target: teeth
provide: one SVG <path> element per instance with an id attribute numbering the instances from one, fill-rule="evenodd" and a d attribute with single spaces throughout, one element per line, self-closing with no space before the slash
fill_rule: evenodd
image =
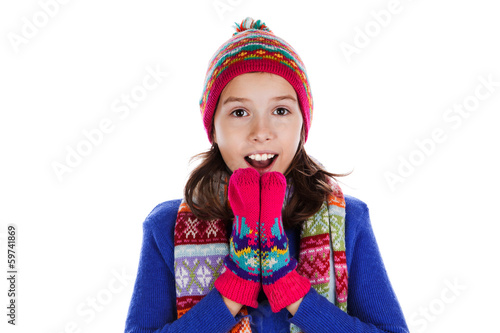
<path id="1" fill-rule="evenodd" d="M 250 159 L 258 161 L 263 161 L 274 157 L 276 155 L 274 154 L 253 154 L 249 156 Z"/>

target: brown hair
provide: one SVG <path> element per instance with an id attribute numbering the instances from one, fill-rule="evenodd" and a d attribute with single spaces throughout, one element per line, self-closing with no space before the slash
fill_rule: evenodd
<path id="1" fill-rule="evenodd" d="M 291 179 L 294 187 L 292 194 L 283 211 L 283 223 L 285 228 L 296 227 L 318 211 L 330 192 L 332 187 L 328 184 L 328 178 L 336 179 L 335 177 L 347 176 L 352 172 L 341 174 L 330 173 L 312 159 L 306 152 L 304 147 L 305 132 L 302 128 L 301 137 L 297 151 L 290 165 L 284 174 L 287 180 Z M 190 161 L 194 159 L 202 159 L 200 165 L 193 170 L 189 177 L 185 187 L 184 195 L 187 204 L 195 215 L 201 219 L 221 219 L 227 222 L 233 220 L 233 214 L 227 200 L 226 194 L 222 203 L 219 196 L 219 190 L 223 185 L 227 186 L 228 179 L 223 178 L 225 173 L 229 178 L 231 171 L 225 164 L 217 144 L 214 142 L 210 150 L 193 156 Z"/>

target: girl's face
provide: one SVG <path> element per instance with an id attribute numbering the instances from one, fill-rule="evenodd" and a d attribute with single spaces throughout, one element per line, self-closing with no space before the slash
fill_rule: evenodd
<path id="1" fill-rule="evenodd" d="M 284 174 L 291 162 L 298 148 L 303 121 L 296 93 L 293 87 L 282 77 L 271 73 L 246 73 L 236 77 L 227 84 L 221 93 L 214 117 L 214 140 L 217 144 L 225 163 L 231 171 L 241 168 L 253 167 L 261 174 L 272 171 L 277 171 Z"/>

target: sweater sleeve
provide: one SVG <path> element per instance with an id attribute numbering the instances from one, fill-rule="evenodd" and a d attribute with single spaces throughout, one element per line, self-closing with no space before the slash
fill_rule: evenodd
<path id="1" fill-rule="evenodd" d="M 371 225 L 367 205 L 356 199 L 351 208 L 354 214 L 349 214 L 350 221 L 346 217 L 346 255 L 351 257 L 351 263 L 348 272 L 348 313 L 344 312 L 318 293 L 312 288 L 304 298 L 295 314 L 289 321 L 300 327 L 304 332 L 340 332 L 344 333 L 355 332 L 384 332 L 405 333 L 409 332 L 403 313 L 391 285 L 381 257 Z M 348 224 L 353 228 L 347 228 Z"/>
<path id="2" fill-rule="evenodd" d="M 138 270 L 131 301 L 129 307 L 125 328 L 125 333 L 156 333 L 179 332 L 228 332 L 238 321 L 231 314 L 218 291 L 214 288 L 197 304 L 189 311 L 179 319 L 177 319 L 173 243 L 173 225 L 175 225 L 175 218 L 174 209 L 170 208 L 168 211 L 158 212 L 153 211 L 143 224 L 143 239 Z"/>

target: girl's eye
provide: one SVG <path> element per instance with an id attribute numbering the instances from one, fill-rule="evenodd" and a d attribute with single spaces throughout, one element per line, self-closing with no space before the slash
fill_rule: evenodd
<path id="1" fill-rule="evenodd" d="M 248 114 L 247 111 L 246 111 L 242 109 L 238 109 L 230 113 L 233 115 L 237 117 L 242 117 Z"/>
<path id="2" fill-rule="evenodd" d="M 279 108 L 278 108 L 272 113 L 280 115 L 285 115 L 291 112 L 288 109 L 281 107 Z"/>

